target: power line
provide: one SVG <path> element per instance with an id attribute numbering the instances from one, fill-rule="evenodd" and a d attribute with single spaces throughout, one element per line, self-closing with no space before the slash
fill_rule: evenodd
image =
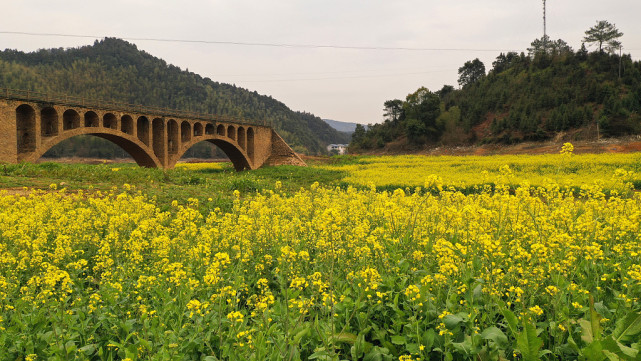
<path id="1" fill-rule="evenodd" d="M 494 49 L 472 48 L 434 48 L 412 47 L 394 47 L 372 46 L 349 46 L 325 44 L 308 44 L 276 43 L 247 42 L 233 41 L 205 40 L 178 39 L 158 38 L 127 37 L 122 37 L 123 40 L 138 41 L 170 42 L 177 43 L 193 43 L 219 45 L 252 46 L 313 49 L 328 49 L 351 50 L 397 51 L 450 51 L 454 52 L 458 51 L 479 52 L 501 52 L 518 51 L 511 49 Z M 20 32 L 18 31 L 0 31 L 0 34 L 17 35 L 58 37 L 81 38 L 102 39 L 106 36 L 74 34 L 50 33 Z"/>
<path id="2" fill-rule="evenodd" d="M 352 79 L 382 78 L 383 77 L 394 77 L 412 75 L 417 75 L 435 73 L 443 72 L 448 71 L 453 71 L 450 69 L 448 70 L 429 71 L 423 72 L 412 72 L 406 73 L 388 74 L 370 75 L 356 76 L 334 77 L 310 78 L 303 78 L 281 79 L 259 80 L 236 80 L 233 82 L 244 83 L 256 83 L 279 82 L 305 81 L 329 80 Z"/>
<path id="3" fill-rule="evenodd" d="M 335 74 L 346 74 L 342 76 L 360 76 L 356 74 L 361 74 L 361 76 L 367 76 L 361 73 L 378 73 L 375 75 L 388 71 L 393 71 L 393 69 L 363 69 L 359 70 L 326 71 L 314 72 L 290 73 L 273 73 L 269 74 L 263 73 L 253 73 L 233 74 L 215 73 L 214 75 L 221 77 L 262 77 L 264 78 L 284 76 L 312 76 L 328 75 L 338 76 Z M 454 68 L 444 67 L 434 67 L 436 68 L 431 68 L 419 70 L 412 70 L 411 74 L 418 73 L 431 72 L 452 71 Z M 395 70 L 399 72 L 403 70 Z"/>

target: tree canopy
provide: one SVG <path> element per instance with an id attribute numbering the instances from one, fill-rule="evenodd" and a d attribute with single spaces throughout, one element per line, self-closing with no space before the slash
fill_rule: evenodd
<path id="1" fill-rule="evenodd" d="M 584 42 L 590 44 L 598 44 L 600 53 L 603 51 L 603 44 L 608 42 L 615 41 L 624 34 L 618 30 L 615 25 L 608 22 L 609 21 L 602 20 L 597 22 L 597 24 L 589 29 L 585 33 Z M 619 42 L 617 48 L 621 45 Z"/>
<path id="2" fill-rule="evenodd" d="M 458 70 L 459 77 L 458 82 L 461 87 L 474 83 L 481 79 L 485 74 L 486 69 L 484 64 L 477 58 L 471 61 L 468 61 L 461 67 Z"/>
<path id="3" fill-rule="evenodd" d="M 531 47 L 527 49 L 531 58 L 539 54 L 558 54 L 570 52 L 573 50 L 565 41 L 561 39 L 553 40 L 549 38 L 550 37 L 546 35 L 541 38 L 533 41 L 532 40 Z"/>

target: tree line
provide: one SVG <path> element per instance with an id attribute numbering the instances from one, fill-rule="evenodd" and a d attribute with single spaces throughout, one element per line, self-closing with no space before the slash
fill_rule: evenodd
<path id="1" fill-rule="evenodd" d="M 350 150 L 354 151 L 380 148 L 391 143 L 413 148 L 433 144 L 451 145 L 490 142 L 510 143 L 528 140 L 546 140 L 563 131 L 577 139 L 595 139 L 602 136 L 618 136 L 641 133 L 641 62 L 631 60 L 630 54 L 622 54 L 619 38 L 623 35 L 612 23 L 601 21 L 585 32 L 582 47 L 575 52 L 563 39 L 554 40 L 545 36 L 532 42 L 527 54 L 512 52 L 498 54 L 489 72 L 481 60 L 475 59 L 466 62 L 459 68 L 458 89 L 448 84 L 435 92 L 423 87 L 406 96 L 404 100 L 395 99 L 384 102 L 384 122 L 370 125 L 368 130 L 360 126 L 353 135 Z M 596 48 L 591 53 L 586 47 Z"/>

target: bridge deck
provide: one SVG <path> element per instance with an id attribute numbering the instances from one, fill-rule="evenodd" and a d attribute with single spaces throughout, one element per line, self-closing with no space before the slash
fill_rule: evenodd
<path id="1" fill-rule="evenodd" d="M 53 93 L 46 93 L 27 90 L 21 90 L 6 88 L 0 88 L 0 99 L 32 102 L 51 103 L 72 107 L 80 107 L 123 112 L 132 112 L 149 114 L 170 117 L 178 117 L 217 122 L 222 122 L 270 127 L 273 125 L 263 120 L 250 120 L 245 118 L 207 113 L 196 112 L 160 107 L 145 106 L 138 104 L 132 104 L 99 99 L 71 96 L 65 94 Z"/>

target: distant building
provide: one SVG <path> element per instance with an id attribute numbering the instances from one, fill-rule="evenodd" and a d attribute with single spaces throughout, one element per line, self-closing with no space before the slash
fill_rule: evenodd
<path id="1" fill-rule="evenodd" d="M 327 151 L 331 154 L 337 154 L 342 155 L 348 152 L 347 151 L 348 144 L 329 144 L 327 147 Z"/>

